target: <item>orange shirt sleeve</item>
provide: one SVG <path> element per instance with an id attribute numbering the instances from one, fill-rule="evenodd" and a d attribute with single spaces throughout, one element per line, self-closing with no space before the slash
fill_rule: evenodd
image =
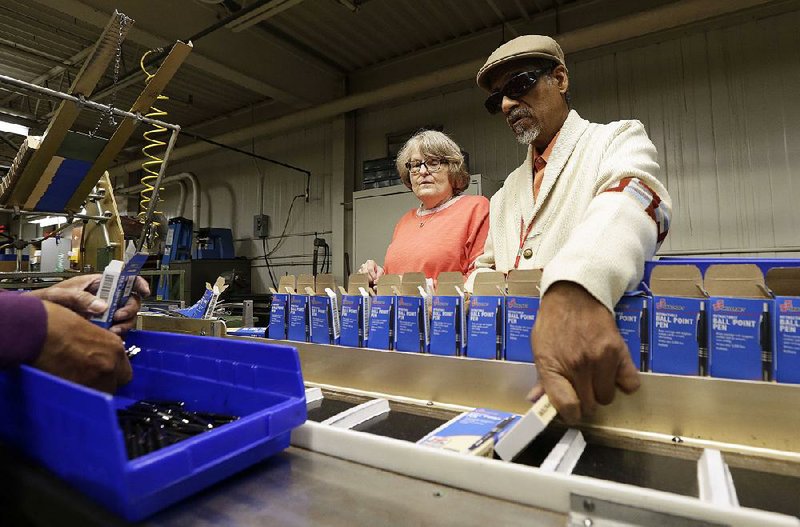
<path id="1" fill-rule="evenodd" d="M 475 261 L 483 252 L 489 229 L 489 201 L 484 197 L 473 210 L 473 212 L 470 223 L 469 234 L 465 244 L 465 265 L 463 268 L 462 273 L 466 276 L 474 269 Z"/>

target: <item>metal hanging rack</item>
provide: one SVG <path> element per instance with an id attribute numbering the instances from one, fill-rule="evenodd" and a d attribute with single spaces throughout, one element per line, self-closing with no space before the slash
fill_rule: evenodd
<path id="1" fill-rule="evenodd" d="M 76 96 L 18 79 L 5 75 L 0 75 L 0 83 L 12 86 L 47 96 L 72 102 L 79 106 L 108 115 L 108 114 L 132 119 L 171 130 L 171 134 L 166 148 L 157 178 L 154 184 L 153 194 L 144 219 L 144 227 L 136 246 L 137 251 L 141 251 L 144 244 L 151 234 L 154 210 L 157 202 L 161 183 L 164 176 L 169 158 L 181 129 L 179 125 L 164 122 L 157 119 L 150 118 L 138 113 L 121 110 L 111 105 L 99 103 L 88 99 L 81 95 Z M 109 219 L 104 216 L 95 216 L 83 214 L 70 214 L 63 212 L 28 211 L 18 207 L 12 208 L 0 208 L 0 212 L 9 212 L 18 217 L 25 216 L 32 216 L 55 215 L 66 216 L 70 219 L 92 220 L 103 224 Z M 17 248 L 17 271 L 21 271 L 21 248 Z"/>

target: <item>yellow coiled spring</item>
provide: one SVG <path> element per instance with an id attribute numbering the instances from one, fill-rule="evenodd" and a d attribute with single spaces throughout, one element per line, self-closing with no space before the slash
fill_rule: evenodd
<path id="1" fill-rule="evenodd" d="M 141 151 L 148 159 L 141 164 L 144 174 L 140 182 L 145 187 L 140 193 L 140 208 L 138 216 L 143 221 L 154 191 L 153 183 L 157 178 L 164 159 L 159 156 L 168 143 L 158 138 L 168 133 L 167 128 L 150 124 L 151 128 L 143 133 L 146 144 Z M 155 75 L 147 70 L 145 63 L 146 58 L 152 53 L 158 52 L 161 50 L 151 50 L 144 53 L 140 60 L 140 67 L 146 76 L 146 84 Z M 148 118 L 160 119 L 169 113 L 151 105 L 150 112 L 146 114 Z M 156 101 L 167 101 L 169 97 L 159 94 Z M 159 222 L 153 221 L 153 228 L 156 233 Z M 154 211 L 153 218 L 158 217 L 162 212 Z M 159 192 L 163 191 L 162 187 Z"/>

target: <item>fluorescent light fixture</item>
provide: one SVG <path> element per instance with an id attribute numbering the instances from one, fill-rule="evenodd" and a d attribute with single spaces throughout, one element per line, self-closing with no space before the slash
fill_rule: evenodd
<path id="1" fill-rule="evenodd" d="M 67 222 L 67 217 L 63 216 L 48 216 L 43 218 L 32 220 L 30 223 L 38 224 L 42 227 L 46 227 L 55 225 L 59 225 Z"/>
<path id="2" fill-rule="evenodd" d="M 21 125 L 2 120 L 0 120 L 0 132 L 10 133 L 27 137 L 29 132 L 29 128 Z"/>

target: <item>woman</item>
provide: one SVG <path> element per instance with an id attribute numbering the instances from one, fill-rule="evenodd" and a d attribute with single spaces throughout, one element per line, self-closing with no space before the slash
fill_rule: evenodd
<path id="1" fill-rule="evenodd" d="M 458 271 L 466 276 L 473 268 L 475 259 L 482 254 L 488 231 L 489 200 L 482 196 L 468 196 L 461 193 L 469 186 L 470 180 L 459 146 L 443 132 L 421 131 L 409 139 L 398 154 L 396 165 L 404 184 L 411 189 L 420 201 L 419 207 L 409 211 L 398 221 L 382 267 L 372 260 L 367 260 L 358 271 L 368 275 L 373 284 L 384 274 L 402 274 L 408 272 L 424 272 L 427 277 L 436 279 L 441 272 Z"/>

